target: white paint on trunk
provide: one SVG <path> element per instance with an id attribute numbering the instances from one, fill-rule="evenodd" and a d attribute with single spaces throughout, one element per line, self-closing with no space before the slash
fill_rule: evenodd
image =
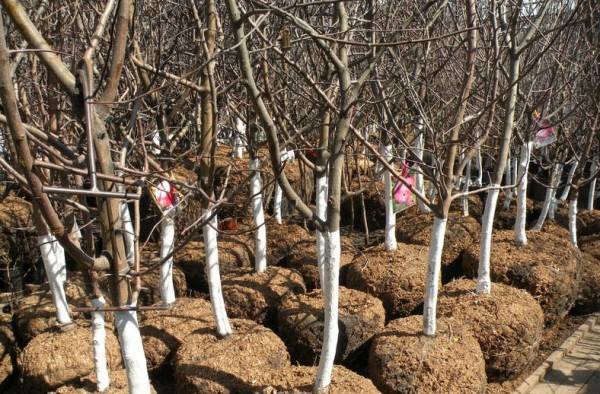
<path id="1" fill-rule="evenodd" d="M 274 198 L 274 207 L 273 207 L 275 219 L 278 224 L 282 224 L 282 213 L 281 209 L 282 205 L 283 193 L 281 187 L 280 187 L 278 182 L 275 183 Z"/>
<path id="2" fill-rule="evenodd" d="M 594 208 L 595 193 L 597 177 L 596 179 L 596 177 L 590 182 L 589 186 L 588 197 L 587 210 L 592 211 Z M 590 169 L 590 175 L 594 177 L 594 175 L 598 169 L 598 157 L 593 157 L 592 162 Z"/>
<path id="3" fill-rule="evenodd" d="M 515 240 L 518 245 L 527 245 L 526 226 L 526 201 L 528 177 L 528 170 L 533 142 L 529 142 L 522 145 L 519 161 L 519 182 L 517 190 L 517 212 L 515 226 L 514 230 L 515 234 Z"/>
<path id="4" fill-rule="evenodd" d="M 209 222 L 203 227 L 203 231 L 205 254 L 205 267 L 213 315 L 216 323 L 217 331 L 220 336 L 226 336 L 232 333 L 232 331 L 227 314 L 222 293 L 219 266 L 219 261 L 217 237 L 218 222 L 216 213 Z M 207 212 L 207 217 L 212 213 Z"/>
<path id="5" fill-rule="evenodd" d="M 153 135 L 152 140 L 152 144 L 153 142 L 151 149 L 152 153 L 157 156 L 161 154 L 161 138 L 160 134 L 158 130 L 156 130 Z"/>
<path id="6" fill-rule="evenodd" d="M 325 170 L 325 173 L 317 177 L 316 182 L 316 214 L 318 218 L 324 221 L 326 220 L 327 208 L 328 182 L 328 178 Z M 324 273 L 324 264 L 326 257 L 325 255 L 326 251 L 326 246 L 325 233 L 318 230 L 316 230 L 316 243 L 317 259 L 319 272 L 319 276 L 321 287 L 324 291 L 325 282 Z"/>
<path id="7" fill-rule="evenodd" d="M 262 180 L 260 172 L 260 160 L 257 158 L 251 160 L 250 168 L 253 173 L 251 180 L 252 207 L 254 224 L 256 228 L 255 241 L 255 269 L 258 274 L 266 271 L 267 265 L 266 253 L 267 241 L 266 228 L 264 220 L 264 216 L 262 192 Z"/>
<path id="8" fill-rule="evenodd" d="M 384 173 L 385 197 L 386 220 L 385 229 L 385 249 L 389 251 L 397 250 L 396 231 L 396 215 L 394 211 L 393 198 L 393 187 L 392 176 L 389 170 L 385 170 Z M 383 153 L 384 157 L 387 162 L 390 162 L 393 158 L 391 145 L 384 146 Z"/>
<path id="9" fill-rule="evenodd" d="M 541 213 L 536 222 L 532 230 L 537 231 L 541 231 L 541 230 L 552 205 L 554 200 L 555 190 L 556 192 L 557 177 L 559 176 L 560 166 L 559 164 L 555 164 L 550 178 L 549 187 L 546 188 L 545 197 Z"/>
<path id="10" fill-rule="evenodd" d="M 102 392 L 106 390 L 110 385 L 110 381 L 107 364 L 105 340 L 106 336 L 105 329 L 105 318 L 103 310 L 96 312 L 92 312 L 92 334 L 95 370 L 97 382 L 97 391 Z M 105 304 L 105 299 L 101 296 L 98 298 L 92 299 L 91 303 L 94 308 L 104 308 Z"/>
<path id="11" fill-rule="evenodd" d="M 477 178 L 474 185 L 476 187 L 481 187 L 483 184 L 483 166 L 482 159 L 481 150 L 482 149 L 478 148 L 475 156 L 476 160 L 477 172 Z"/>
<path id="12" fill-rule="evenodd" d="M 508 165 L 506 165 L 505 170 L 505 184 L 510 186 L 513 182 L 512 169 L 512 159 L 509 155 L 508 160 Z M 509 188 L 506 190 L 505 197 L 503 207 L 506 211 L 510 208 L 510 204 L 513 198 L 513 194 L 514 194 L 513 188 Z"/>
<path id="13" fill-rule="evenodd" d="M 470 187 L 471 177 L 471 160 L 469 160 L 465 168 L 465 177 L 464 181 L 463 190 L 464 193 L 468 193 Z M 469 216 L 469 202 L 468 195 L 465 194 L 462 198 L 462 202 L 463 214 L 465 217 Z"/>
<path id="14" fill-rule="evenodd" d="M 233 157 L 239 159 L 243 158 L 244 144 L 241 136 L 245 134 L 246 128 L 245 124 L 241 118 L 237 117 L 235 127 L 236 125 L 236 131 L 234 137 Z"/>
<path id="15" fill-rule="evenodd" d="M 565 187 L 559 199 L 561 201 L 566 201 L 570 190 L 571 185 L 576 169 L 578 166 L 578 162 L 576 159 L 572 164 L 569 171 L 567 178 L 567 182 Z"/>
<path id="16" fill-rule="evenodd" d="M 576 247 L 578 247 L 577 232 L 577 195 L 575 198 L 569 202 L 568 223 L 570 238 L 571 243 Z"/>
<path id="17" fill-rule="evenodd" d="M 159 285 L 162 305 L 168 305 L 172 304 L 176 301 L 172 273 L 173 261 L 173 256 L 171 256 L 161 265 L 160 274 L 160 281 Z M 162 259 L 172 253 L 174 248 L 175 232 L 175 221 L 172 212 L 168 212 L 163 218 L 161 224 L 161 234 L 160 257 Z"/>
<path id="18" fill-rule="evenodd" d="M 447 219 L 435 217 L 433 223 L 431 238 L 428 257 L 428 268 L 425 286 L 425 292 L 423 312 L 423 323 L 424 335 L 433 336 L 436 334 L 436 324 L 437 302 L 438 290 L 440 278 L 441 263 L 441 259 L 446 229 Z"/>
<path id="19" fill-rule="evenodd" d="M 415 123 L 416 132 L 419 133 L 415 139 L 415 153 L 417 157 L 421 160 L 423 160 L 424 144 L 424 128 L 423 123 L 421 117 L 418 117 Z M 424 185 L 424 178 L 420 168 L 417 167 L 418 171 L 416 172 L 415 179 L 415 189 L 419 192 L 423 194 L 425 190 Z M 417 203 L 418 207 L 421 212 L 427 213 L 431 211 L 429 207 L 420 199 L 417 199 Z"/>
<path id="20" fill-rule="evenodd" d="M 71 323 L 67 300 L 64 289 L 64 285 L 66 281 L 67 275 L 64 252 L 63 248 L 53 235 L 40 235 L 37 238 L 44 266 L 52 295 L 53 301 L 56 308 L 57 320 L 60 324 L 66 324 Z"/>
<path id="21" fill-rule="evenodd" d="M 134 263 L 135 239 L 135 233 L 129 209 L 127 202 L 124 199 L 121 203 L 121 213 L 122 227 L 124 235 L 125 246 L 126 250 L 126 260 L 131 267 Z"/>
<path id="22" fill-rule="evenodd" d="M 324 336 L 321 354 L 318 367 L 315 388 L 318 391 L 326 389 L 331 384 L 334 362 L 337 348 L 338 336 L 339 332 L 338 321 L 339 287 L 339 269 L 341 252 L 340 237 L 340 231 L 326 232 L 326 254 L 325 271 L 324 302 L 325 307 L 324 332 Z"/>
<path id="23" fill-rule="evenodd" d="M 482 294 L 489 294 L 491 290 L 490 265 L 491 247 L 492 242 L 493 224 L 500 188 L 499 190 L 500 185 L 496 184 L 488 192 L 482 220 L 480 243 L 480 252 L 478 270 L 478 278 L 476 288 L 477 293 Z"/>
<path id="24" fill-rule="evenodd" d="M 115 312 L 115 322 L 121 346 L 121 351 L 126 370 L 128 382 L 128 390 L 130 394 L 146 394 L 150 393 L 150 385 L 142 340 L 139 329 L 136 312 L 137 311 L 131 310 L 129 311 L 119 311 Z"/>

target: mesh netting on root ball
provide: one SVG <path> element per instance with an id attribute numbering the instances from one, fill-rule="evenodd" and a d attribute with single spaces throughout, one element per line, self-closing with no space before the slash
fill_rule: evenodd
<path id="1" fill-rule="evenodd" d="M 188 335 L 199 329 L 212 326 L 214 322 L 210 302 L 200 298 L 178 298 L 174 306 L 168 310 L 151 311 L 144 314 L 140 329 L 143 341 L 147 363 L 150 370 L 155 370 L 167 364 L 178 348 Z"/>
<path id="2" fill-rule="evenodd" d="M 468 328 L 456 320 L 442 318 L 437 320 L 437 331 L 434 337 L 423 336 L 423 316 L 417 315 L 392 321 L 374 338 L 369 357 L 369 375 L 378 388 L 384 393 L 481 393 L 485 391 L 486 379 L 484 359 L 479 344 Z"/>
<path id="3" fill-rule="evenodd" d="M 478 221 L 472 217 L 463 217 L 462 214 L 455 213 L 451 213 L 447 220 L 447 228 L 445 233 L 441 264 L 442 266 L 442 281 L 446 282 L 460 275 L 461 270 L 460 261 L 462 254 L 465 249 L 478 241 L 480 236 L 481 227 Z M 396 228 L 396 232 L 399 240 L 403 242 L 427 246 L 430 244 L 433 219 L 435 215 L 431 214 L 420 214 L 409 216 L 398 222 Z"/>
<path id="4" fill-rule="evenodd" d="M 263 387 L 255 391 L 265 394 L 300 393 L 308 393 L 312 392 L 317 371 L 317 367 L 301 366 L 291 366 L 266 374 L 265 378 L 261 379 L 264 383 Z M 335 365 L 333 370 L 332 379 L 328 393 L 331 394 L 376 394 L 380 392 L 369 379 L 359 375 L 340 365 Z"/>
<path id="5" fill-rule="evenodd" d="M 64 331 L 56 329 L 42 333 L 31 340 L 22 353 L 20 359 L 20 366 L 23 378 L 23 387 L 30 392 L 43 392 L 66 384 L 74 380 L 88 375 L 94 372 L 94 362 L 92 336 L 92 330 L 90 326 L 81 324 Z M 119 344 L 117 338 L 110 330 L 106 330 L 106 356 L 110 369 L 115 369 L 121 366 L 121 358 Z"/>
<path id="6" fill-rule="evenodd" d="M 15 370 L 14 363 L 16 357 L 15 340 L 14 334 L 12 328 L 10 315 L 2 313 L 0 313 L 0 388 L 9 380 Z"/>
<path id="7" fill-rule="evenodd" d="M 356 257 L 353 263 L 349 265 L 346 281 L 347 287 L 363 291 L 382 300 L 388 319 L 407 316 L 422 304 L 427 266 L 428 247 L 423 246 L 398 243 L 398 249 L 394 251 L 385 251 L 382 246 L 378 246 Z"/>
<path id="8" fill-rule="evenodd" d="M 543 313 L 539 305 L 533 297 L 524 290 L 514 288 L 503 284 L 493 283 L 490 295 L 479 295 L 474 292 L 475 282 L 471 280 L 461 279 L 449 283 L 442 288 L 438 300 L 438 316 L 447 316 L 452 317 L 468 325 L 479 342 L 485 358 L 487 376 L 490 381 L 498 381 L 508 379 L 518 375 L 525 369 L 536 356 L 543 329 Z"/>
<path id="9" fill-rule="evenodd" d="M 97 393 L 97 381 L 94 373 L 90 375 L 69 384 L 62 386 L 55 390 L 55 394 L 86 394 Z M 125 369 L 116 369 L 118 370 L 109 371 L 110 385 L 106 391 L 103 391 L 103 394 L 128 394 L 129 392 L 127 376 Z M 151 385 L 150 392 L 152 394 L 156 393 L 156 390 Z"/>
<path id="10" fill-rule="evenodd" d="M 527 231 L 528 243 L 524 246 L 519 246 L 514 242 L 514 231 L 498 231 L 493 234 L 490 260 L 492 281 L 504 283 L 527 290 L 540 304 L 544 312 L 546 326 L 553 325 L 571 309 L 575 302 L 577 296 L 581 271 L 581 256 L 579 251 L 571 245 L 568 239 L 560 238 L 544 232 Z M 480 250 L 479 244 L 474 244 L 465 251 L 463 258 L 463 271 L 472 277 L 476 276 Z"/>
<path id="11" fill-rule="evenodd" d="M 268 267 L 265 273 L 257 273 L 250 269 L 240 269 L 223 275 L 223 295 L 228 315 L 235 318 L 243 318 L 270 325 L 275 323 L 276 308 L 282 298 L 288 295 L 304 293 L 306 289 L 301 275 L 295 271 L 280 267 Z"/>
<path id="12" fill-rule="evenodd" d="M 572 313 L 579 314 L 584 314 L 593 313 L 600 310 L 600 260 L 594 257 L 590 254 L 584 252 L 582 258 L 582 277 L 575 305 L 572 310 Z"/>
<path id="13" fill-rule="evenodd" d="M 339 333 L 336 357 L 336 362 L 355 367 L 360 367 L 360 363 L 364 361 L 369 340 L 385 325 L 385 311 L 380 300 L 360 291 L 340 287 L 339 302 Z M 323 293 L 320 289 L 312 292 L 284 299 L 278 309 L 278 332 L 287 345 L 294 360 L 306 365 L 313 365 L 318 362 L 318 357 L 322 348 L 324 331 L 324 310 Z"/>
<path id="14" fill-rule="evenodd" d="M 174 265 L 179 267 L 184 272 L 187 282 L 189 288 L 195 290 L 203 292 L 208 292 L 208 285 L 205 270 L 205 263 L 204 244 L 200 241 L 191 241 L 180 250 L 175 253 L 174 261 Z M 218 239 L 219 270 L 223 274 L 236 269 L 244 267 L 252 267 L 254 258 L 252 250 L 252 241 L 246 237 L 238 236 L 225 236 Z"/>
<path id="15" fill-rule="evenodd" d="M 318 261 L 316 249 L 316 240 L 312 239 L 298 243 L 293 247 L 287 259 L 283 262 L 283 266 L 296 270 L 301 274 L 309 291 L 320 287 Z M 344 285 L 346 281 L 347 268 L 354 258 L 354 248 L 346 237 L 341 237 L 341 247 L 339 280 L 340 284 Z"/>
<path id="16" fill-rule="evenodd" d="M 267 328 L 249 320 L 230 319 L 234 333 L 224 338 L 218 338 L 214 328 L 204 328 L 196 331 L 187 337 L 185 341 L 178 349 L 174 362 L 176 389 L 179 394 L 200 393 L 230 393 L 253 392 L 260 379 L 269 371 L 289 367 L 290 363 L 289 355 L 284 344 L 279 337 Z"/>

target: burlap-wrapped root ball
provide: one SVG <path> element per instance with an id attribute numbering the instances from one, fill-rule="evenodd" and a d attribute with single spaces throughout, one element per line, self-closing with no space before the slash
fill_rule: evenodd
<path id="1" fill-rule="evenodd" d="M 497 208 L 495 213 L 494 218 L 493 228 L 499 230 L 509 230 L 513 229 L 516 221 L 516 211 L 517 209 L 516 204 L 516 199 L 512 199 L 509 209 L 504 209 L 504 199 L 501 195 L 497 203 Z M 536 205 L 533 199 L 527 198 L 526 201 L 526 218 L 533 218 Z"/>
<path id="2" fill-rule="evenodd" d="M 302 275 L 308 291 L 321 287 L 320 284 L 318 261 L 316 249 L 316 240 L 314 238 L 295 244 L 292 248 L 287 258 L 281 265 L 298 271 Z M 354 260 L 354 249 L 347 238 L 342 238 L 342 242 L 340 260 L 340 267 L 339 278 L 340 284 L 344 285 L 346 281 L 347 271 L 349 264 Z"/>
<path id="3" fill-rule="evenodd" d="M 91 326 L 82 324 L 76 325 L 65 331 L 53 330 L 44 332 L 32 339 L 22 352 L 20 359 L 20 365 L 23 378 L 23 387 L 30 392 L 44 392 L 54 388 L 62 386 L 72 381 L 86 376 L 94 372 L 94 359 L 93 354 L 92 331 Z M 110 370 L 121 367 L 121 357 L 119 343 L 113 332 L 106 329 L 106 355 Z"/>
<path id="4" fill-rule="evenodd" d="M 424 291 L 427 263 L 428 248 L 424 246 L 398 243 L 398 249 L 394 251 L 385 251 L 383 247 L 379 246 L 357 256 L 354 261 L 348 268 L 346 284 L 347 287 L 363 291 L 382 300 L 388 320 L 409 315 L 422 304 Z"/>
<path id="5" fill-rule="evenodd" d="M 275 325 L 276 309 L 282 298 L 288 295 L 305 293 L 306 289 L 301 275 L 295 271 L 280 267 L 268 267 L 265 273 L 256 273 L 251 269 L 240 269 L 223 275 L 223 295 L 227 312 L 230 317 L 253 320 L 262 324 Z"/>
<path id="6" fill-rule="evenodd" d="M 600 232 L 599 234 L 580 237 L 578 241 L 581 251 L 588 253 L 594 257 L 600 260 Z"/>
<path id="7" fill-rule="evenodd" d="M 485 359 L 487 376 L 489 381 L 499 381 L 512 378 L 520 374 L 536 356 L 543 330 L 543 312 L 537 301 L 526 291 L 497 283 L 492 284 L 491 295 L 479 295 L 474 292 L 475 282 L 471 280 L 462 279 L 451 282 L 442 288 L 438 300 L 438 316 L 452 317 L 468 325 L 481 346 Z"/>
<path id="8" fill-rule="evenodd" d="M 584 252 L 582 258 L 582 265 L 583 265 L 581 282 L 579 287 L 579 291 L 575 305 L 572 310 L 573 313 L 582 314 L 594 313 L 600 310 L 600 260 L 594 257 L 590 254 Z"/>
<path id="9" fill-rule="evenodd" d="M 159 267 L 142 276 L 141 277 L 141 289 L 139 299 L 142 305 L 153 305 L 161 302 L 160 287 L 160 269 Z M 184 297 L 188 295 L 188 289 L 184 272 L 179 268 L 173 265 L 172 270 L 173 287 L 174 287 L 176 297 Z"/>
<path id="10" fill-rule="evenodd" d="M 15 350 L 15 337 L 11 325 L 11 318 L 9 314 L 0 313 L 0 389 L 9 380 L 13 373 L 14 369 L 14 363 L 16 355 Z"/>
<path id="11" fill-rule="evenodd" d="M 94 373 L 84 378 L 61 387 L 55 390 L 55 394 L 86 394 L 97 393 L 97 381 Z M 102 393 L 104 394 L 129 394 L 127 375 L 125 369 L 119 369 L 117 370 L 109 371 L 110 385 L 107 390 Z M 152 394 L 156 393 L 156 390 L 151 385 L 150 392 Z"/>
<path id="12" fill-rule="evenodd" d="M 483 393 L 487 384 L 483 354 L 477 341 L 467 327 L 454 319 L 437 319 L 437 334 L 433 337 L 423 336 L 423 316 L 417 315 L 391 321 L 382 332 L 374 338 L 369 357 L 368 374 L 377 387 L 384 393 Z"/>
<path id="13" fill-rule="evenodd" d="M 460 265 L 463 251 L 479 240 L 481 229 L 479 222 L 474 217 L 463 217 L 462 214 L 453 212 L 449 216 L 447 220 L 447 229 L 445 233 L 444 244 L 441 261 L 442 279 L 444 283 L 462 274 L 462 270 Z M 429 246 L 430 244 L 432 227 L 434 216 L 431 212 L 430 214 L 418 214 L 407 218 L 411 220 L 399 220 L 396 229 L 398 240 L 408 243 Z"/>
<path id="14" fill-rule="evenodd" d="M 204 244 L 200 241 L 191 241 L 183 248 L 175 253 L 174 261 L 174 265 L 178 267 L 183 271 L 190 289 L 207 293 L 208 291 L 208 284 L 205 271 L 205 261 Z M 221 236 L 218 240 L 219 266 L 221 274 L 243 267 L 252 267 L 253 255 L 251 247 L 252 243 L 247 237 L 239 236 Z"/>
<path id="15" fill-rule="evenodd" d="M 165 311 L 161 310 L 144 313 L 140 329 L 142 335 L 147 363 L 150 370 L 155 370 L 167 364 L 188 335 L 202 328 L 213 326 L 214 322 L 210 301 L 197 298 L 178 298 L 174 306 L 170 309 Z"/>
<path id="16" fill-rule="evenodd" d="M 317 367 L 301 366 L 291 366 L 267 374 L 263 380 L 266 385 L 255 391 L 264 394 L 299 393 L 308 393 L 312 392 L 317 372 Z M 379 391 L 370 380 L 340 365 L 335 365 L 333 370 L 332 379 L 329 389 L 329 394 L 377 394 Z"/>
<path id="17" fill-rule="evenodd" d="M 494 231 L 492 242 L 490 264 L 492 281 L 506 284 L 527 290 L 540 304 L 544 312 L 546 326 L 551 326 L 560 320 L 573 306 L 577 297 L 581 272 L 581 253 L 571 245 L 568 239 L 560 238 L 544 232 L 527 231 L 528 243 L 524 246 L 518 246 L 514 240 L 514 231 Z M 465 274 L 476 278 L 480 251 L 480 246 L 477 242 L 465 251 L 463 261 L 463 269 Z"/>
<path id="18" fill-rule="evenodd" d="M 176 392 L 181 394 L 202 393 L 229 393 L 252 392 L 265 374 L 273 370 L 289 367 L 290 363 L 289 355 L 283 342 L 268 328 L 247 320 L 230 319 L 234 333 L 224 338 L 218 338 L 213 327 L 201 329 L 188 336 L 177 352 L 174 362 Z"/>
<path id="19" fill-rule="evenodd" d="M 385 326 L 385 313 L 381 300 L 360 291 L 339 287 L 339 333 L 336 357 L 336 362 L 356 367 L 365 360 L 369 340 Z M 318 362 L 318 357 L 322 347 L 324 331 L 324 306 L 322 290 L 316 290 L 312 292 L 284 299 L 278 309 L 278 332 L 288 347 L 294 360 L 304 365 L 313 365 Z"/>
<path id="20" fill-rule="evenodd" d="M 16 329 L 15 331 L 21 346 L 24 346 L 36 336 L 54 327 L 57 325 L 56 310 L 49 293 L 38 293 L 30 295 L 21 299 L 13 315 L 14 324 Z"/>
<path id="21" fill-rule="evenodd" d="M 272 220 L 267 225 L 267 260 L 269 265 L 279 265 L 282 261 L 287 259 L 292 250 L 299 244 L 310 243 L 311 240 L 314 246 L 315 239 L 314 234 L 309 233 L 306 229 L 296 224 L 279 224 Z"/>

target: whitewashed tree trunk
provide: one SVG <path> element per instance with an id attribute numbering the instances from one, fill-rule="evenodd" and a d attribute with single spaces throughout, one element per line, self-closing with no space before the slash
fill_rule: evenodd
<path id="1" fill-rule="evenodd" d="M 509 154 L 508 163 L 508 164 L 505 169 L 505 184 L 507 185 L 511 185 L 513 181 L 512 170 L 512 159 Z M 514 194 L 513 188 L 510 188 L 506 190 L 503 208 L 507 210 L 510 208 L 510 204 L 513 198 L 513 194 Z"/>
<path id="2" fill-rule="evenodd" d="M 590 182 L 589 187 L 588 195 L 587 210 L 589 210 L 590 211 L 594 209 L 595 191 L 597 178 L 596 177 Z M 598 169 L 598 157 L 594 157 L 592 160 L 590 171 L 591 176 L 595 176 L 594 175 Z"/>
<path id="3" fill-rule="evenodd" d="M 469 160 L 465 168 L 465 177 L 464 181 L 463 190 L 464 193 L 468 193 L 470 187 L 471 177 L 471 160 Z M 462 200 L 463 216 L 468 217 L 469 215 L 469 202 L 468 195 L 463 195 Z"/>
<path id="4" fill-rule="evenodd" d="M 161 138 L 160 134 L 158 130 L 156 130 L 153 135 L 152 140 L 153 144 L 151 148 L 152 153 L 157 156 L 161 154 Z"/>
<path id="5" fill-rule="evenodd" d="M 569 202 L 568 223 L 570 238 L 571 243 L 576 247 L 578 247 L 577 232 L 577 207 L 578 199 L 576 194 L 574 199 Z"/>
<path id="6" fill-rule="evenodd" d="M 339 331 L 338 322 L 339 286 L 339 270 L 341 253 L 340 234 L 339 230 L 331 232 L 326 232 L 326 259 L 324 272 L 325 280 L 325 285 L 323 288 L 325 311 L 323 345 L 318 367 L 315 386 L 318 390 L 322 390 L 326 388 L 331 384 L 331 380 L 337 347 L 338 335 Z"/>
<path id="7" fill-rule="evenodd" d="M 548 219 L 551 220 L 555 220 L 555 215 L 558 203 L 558 199 L 556 195 L 558 190 L 562 176 L 563 170 L 563 165 L 559 163 L 559 168 L 555 181 L 555 187 L 552 200 L 551 203 L 548 214 Z"/>
<path id="8" fill-rule="evenodd" d="M 65 295 L 64 286 L 67 276 L 65 257 L 63 248 L 53 235 L 48 234 L 39 236 L 37 238 L 44 266 L 52 295 L 53 301 L 56 308 L 57 320 L 59 324 L 67 324 L 71 323 L 67 300 Z"/>
<path id="9" fill-rule="evenodd" d="M 386 219 L 385 230 L 385 249 L 389 251 L 397 250 L 396 231 L 396 215 L 394 211 L 393 198 L 393 184 L 391 174 L 387 169 L 384 172 L 385 198 Z M 389 162 L 392 160 L 392 146 L 390 145 L 385 146 L 383 151 L 385 160 Z"/>
<path id="10" fill-rule="evenodd" d="M 535 225 L 531 230 L 537 231 L 541 231 L 543 225 L 553 203 L 555 194 L 556 193 L 557 177 L 559 178 L 560 164 L 555 164 L 550 179 L 549 186 L 546 190 L 544 202 L 541 213 L 537 220 Z"/>
<path id="11" fill-rule="evenodd" d="M 267 265 L 266 253 L 267 241 L 266 228 L 264 220 L 264 216 L 262 190 L 262 180 L 260 172 L 260 159 L 256 158 L 251 160 L 250 168 L 253 174 L 251 182 L 252 207 L 254 224 L 256 228 L 255 241 L 255 269 L 258 274 L 266 271 Z"/>
<path id="12" fill-rule="evenodd" d="M 128 390 L 130 394 L 146 394 L 150 393 L 150 385 L 142 339 L 140 334 L 136 311 L 132 310 L 128 311 L 119 311 L 115 312 L 115 322 L 121 347 L 121 351 L 126 370 L 128 382 Z"/>
<path id="13" fill-rule="evenodd" d="M 480 243 L 480 250 L 478 270 L 478 278 L 476 288 L 477 294 L 489 294 L 491 290 L 490 263 L 493 228 L 493 223 L 500 189 L 498 188 L 501 186 L 496 184 L 488 191 L 484 213 L 482 220 L 482 229 Z"/>
<path id="14" fill-rule="evenodd" d="M 245 124 L 241 118 L 236 117 L 236 131 L 234 136 L 233 157 L 239 159 L 243 158 L 244 145 L 241 136 L 245 134 L 246 128 Z"/>
<path id="15" fill-rule="evenodd" d="M 420 160 L 422 160 L 424 155 L 424 137 L 423 130 L 424 128 L 422 120 L 419 116 L 415 124 L 417 135 L 415 142 L 415 153 Z M 421 193 L 424 193 L 425 189 L 424 184 L 424 178 L 421 170 L 419 168 L 415 177 L 415 189 Z M 431 211 L 430 209 L 421 199 L 417 199 L 417 204 L 420 211 L 421 212 L 427 213 Z"/>
<path id="16" fill-rule="evenodd" d="M 319 219 L 326 220 L 327 208 L 328 184 L 328 178 L 325 172 L 316 178 L 316 214 Z M 326 246 L 325 233 L 317 229 L 316 232 L 316 238 L 317 258 L 321 288 L 325 291 L 325 287 L 326 283 L 324 275 L 324 266 L 326 258 Z"/>
<path id="17" fill-rule="evenodd" d="M 97 382 L 97 392 L 103 392 L 110 386 L 110 381 L 107 364 L 105 338 L 106 338 L 105 327 L 105 318 L 103 310 L 96 312 L 92 312 L 92 334 L 95 370 Z M 99 298 L 93 299 L 92 298 L 91 303 L 94 308 L 104 308 L 105 304 L 105 299 L 101 296 Z"/>
<path id="18" fill-rule="evenodd" d="M 274 214 L 275 219 L 278 224 L 282 224 L 282 207 L 283 193 L 281 188 L 277 182 L 275 184 L 273 208 Z"/>
<path id="19" fill-rule="evenodd" d="M 218 222 L 216 213 L 211 220 L 203 227 L 203 231 L 205 254 L 205 267 L 213 315 L 215 320 L 218 334 L 223 337 L 233 333 L 228 319 L 222 292 L 219 265 L 219 261 L 217 237 Z M 211 212 L 207 212 L 207 217 L 210 216 Z"/>
<path id="20" fill-rule="evenodd" d="M 441 263 L 441 259 L 445 236 L 447 219 L 435 217 L 433 223 L 431 239 L 428 257 L 428 267 L 425 288 L 425 292 L 423 312 L 423 324 L 424 334 L 428 336 L 434 336 L 436 333 L 436 324 L 437 302 L 438 290 L 440 278 Z"/>
<path id="21" fill-rule="evenodd" d="M 162 305 L 171 305 L 176 301 L 175 294 L 172 271 L 173 263 L 173 255 L 161 265 L 160 274 L 160 281 L 159 285 Z M 175 232 L 175 222 L 172 211 L 169 211 L 163 218 L 161 224 L 161 234 L 160 257 L 162 259 L 172 253 L 174 248 Z"/>
<path id="22" fill-rule="evenodd" d="M 533 146 L 533 142 L 529 142 L 522 145 L 519 161 L 519 176 L 520 178 L 517 190 L 517 212 L 514 232 L 515 230 L 515 240 L 518 245 L 527 245 L 526 226 L 526 203 L 528 176 L 528 169 L 530 160 L 531 150 Z"/>
<path id="23" fill-rule="evenodd" d="M 567 178 L 567 180 L 566 185 L 559 199 L 561 201 L 566 201 L 570 190 L 571 185 L 576 169 L 578 166 L 578 162 L 576 159 L 571 165 Z"/>
<path id="24" fill-rule="evenodd" d="M 132 266 L 134 262 L 135 240 L 135 233 L 129 209 L 127 202 L 124 200 L 121 204 L 121 212 L 122 226 L 125 244 L 126 252 L 126 259 L 129 265 Z"/>
<path id="25" fill-rule="evenodd" d="M 477 178 L 474 185 L 476 187 L 481 187 L 483 184 L 483 166 L 481 153 L 481 149 L 479 148 L 478 148 L 475 156 L 476 160 L 477 172 Z"/>

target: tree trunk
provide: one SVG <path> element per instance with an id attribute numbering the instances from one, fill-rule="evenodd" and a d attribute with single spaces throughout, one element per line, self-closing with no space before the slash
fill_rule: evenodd
<path id="1" fill-rule="evenodd" d="M 447 218 L 443 218 L 435 217 L 434 219 L 428 257 L 428 268 L 427 272 L 425 294 L 423 310 L 423 316 L 424 334 L 428 336 L 433 336 L 436 332 L 436 324 L 437 302 L 438 290 L 440 278 L 441 258 L 446 230 Z"/>
<path id="2" fill-rule="evenodd" d="M 385 170 L 384 173 L 385 195 L 386 222 L 385 225 L 385 249 L 389 251 L 397 250 L 396 231 L 396 215 L 394 211 L 393 198 L 393 183 L 391 174 L 389 170 Z M 384 148 L 384 157 L 389 163 L 392 159 L 392 146 L 387 144 Z"/>
<path id="3" fill-rule="evenodd" d="M 514 232 L 515 230 L 515 240 L 518 245 L 527 245 L 526 226 L 526 211 L 528 171 L 533 142 L 529 142 L 522 145 L 519 161 L 519 176 L 520 178 L 517 190 L 517 212 Z"/>

